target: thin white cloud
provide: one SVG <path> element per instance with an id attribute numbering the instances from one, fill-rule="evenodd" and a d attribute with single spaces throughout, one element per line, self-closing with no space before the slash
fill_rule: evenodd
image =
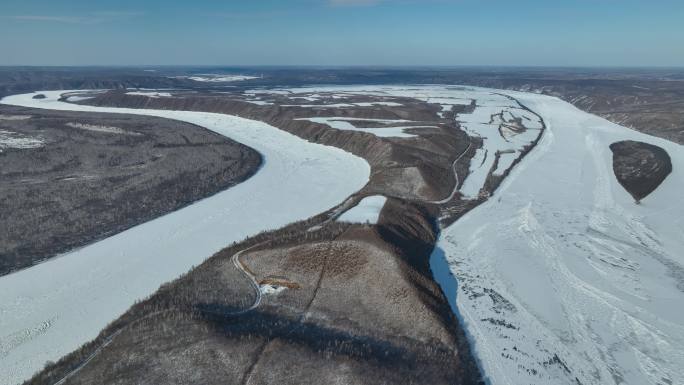
<path id="1" fill-rule="evenodd" d="M 328 3 L 333 6 L 365 6 L 376 5 L 384 1 L 382 0 L 328 0 Z"/>
<path id="2" fill-rule="evenodd" d="M 34 21 L 55 22 L 62 23 L 79 24 L 84 23 L 87 19 L 80 17 L 57 16 L 39 15 L 16 15 L 12 16 L 8 16 L 8 18 L 16 20 L 25 21 Z"/>
<path id="3" fill-rule="evenodd" d="M 206 16 L 240 20 L 241 19 L 269 19 L 288 16 L 292 13 L 288 11 L 278 10 L 268 11 L 244 12 L 214 12 L 206 15 Z"/>
<path id="4" fill-rule="evenodd" d="M 390 3 L 395 4 L 421 4 L 432 3 L 430 4 L 439 3 L 455 3 L 464 0 L 326 0 L 326 3 L 330 6 L 371 6 Z"/>
<path id="5" fill-rule="evenodd" d="M 100 12 L 94 12 L 81 16 L 48 15 L 17 15 L 5 16 L 4 18 L 20 21 L 35 22 L 48 22 L 70 24 L 97 24 L 119 20 L 142 15 L 143 13 L 139 12 L 121 11 L 102 11 Z"/>
<path id="6" fill-rule="evenodd" d="M 102 11 L 92 12 L 93 15 L 104 17 L 117 18 L 124 18 L 131 17 L 140 16 L 144 14 L 143 12 L 133 11 L 113 11 L 109 10 L 111 11 Z"/>

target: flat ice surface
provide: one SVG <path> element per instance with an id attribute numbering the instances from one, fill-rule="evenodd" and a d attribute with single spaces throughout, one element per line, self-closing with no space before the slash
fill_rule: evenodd
<path id="1" fill-rule="evenodd" d="M 168 97 L 172 97 L 172 94 L 167 92 L 142 91 L 131 91 L 133 92 L 128 92 L 125 94 L 129 95 L 146 96 L 151 98 Z M 73 96 L 72 96 L 67 100 L 71 101 L 75 101 L 77 100 L 72 100 Z"/>
<path id="2" fill-rule="evenodd" d="M 385 196 L 378 195 L 374 196 L 369 196 L 364 198 L 354 207 L 343 213 L 337 220 L 343 222 L 369 224 L 377 224 L 380 213 L 387 200 Z"/>
<path id="3" fill-rule="evenodd" d="M 513 162 L 520 157 L 520 154 L 516 152 L 508 152 L 506 153 L 501 153 L 497 166 L 496 170 L 492 171 L 494 175 L 503 175 L 504 172 L 511 167 Z"/>
<path id="4" fill-rule="evenodd" d="M 301 118 L 297 120 L 307 120 L 316 123 L 325 124 L 335 129 L 356 131 L 369 133 L 381 137 L 408 138 L 417 136 L 404 131 L 408 129 L 427 128 L 438 128 L 434 126 L 416 126 L 412 125 L 389 127 L 376 127 L 370 128 L 358 127 L 351 122 L 356 121 L 369 121 L 384 124 L 395 124 L 411 122 L 407 120 L 373 119 L 351 118 L 339 117 L 315 117 L 311 118 Z"/>
<path id="5" fill-rule="evenodd" d="M 0 384 L 15 384 L 26 380 L 49 360 L 55 361 L 95 337 L 106 325 L 125 311 L 136 301 L 153 293 L 162 283 L 172 280 L 231 243 L 265 230 L 278 228 L 291 222 L 309 217 L 335 206 L 367 183 L 371 169 L 364 160 L 339 149 L 312 143 L 263 123 L 215 113 L 109 108 L 76 105 L 57 101 L 62 91 L 48 91 L 44 100 L 32 100 L 33 94 L 10 96 L 1 101 L 6 104 L 60 110 L 126 113 L 155 116 L 179 120 L 205 127 L 253 148 L 261 153 L 264 163 L 256 174 L 243 183 L 177 211 L 33 267 L 0 278 Z"/>
<path id="6" fill-rule="evenodd" d="M 199 82 L 232 82 L 250 80 L 259 78 L 254 76 L 236 75 L 231 75 L 209 74 L 201 74 L 199 75 L 186 77 L 187 79 Z"/>
<path id="7" fill-rule="evenodd" d="M 73 96 L 68 96 L 66 100 L 69 102 L 76 102 L 88 100 L 94 98 L 91 96 L 81 96 L 75 95 Z"/>
<path id="8" fill-rule="evenodd" d="M 684 384 L 684 206 L 681 201 L 684 187 L 684 153 L 681 145 L 633 131 L 581 111 L 555 98 L 532 94 L 510 93 L 544 118 L 548 127 L 540 143 L 511 173 L 494 196 L 443 231 L 431 261 L 431 265 L 452 306 L 464 323 L 475 352 L 491 384 Z M 608 145 L 619 140 L 638 140 L 663 147 L 672 158 L 673 172 L 657 190 L 637 205 L 629 194 L 618 184 L 612 170 L 612 154 Z"/>
<path id="9" fill-rule="evenodd" d="M 267 105 L 273 105 L 274 103 L 266 101 L 255 99 L 251 100 L 244 100 L 244 101 L 252 104 L 264 106 Z"/>

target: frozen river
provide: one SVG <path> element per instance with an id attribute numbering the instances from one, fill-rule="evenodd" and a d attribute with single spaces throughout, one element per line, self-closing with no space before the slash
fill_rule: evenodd
<path id="1" fill-rule="evenodd" d="M 507 92 L 542 116 L 548 128 L 538 146 L 515 168 L 494 196 L 443 231 L 432 259 L 432 266 L 453 307 L 463 322 L 485 374 L 491 384 L 684 384 L 684 207 L 681 202 L 684 185 L 684 153 L 681 145 L 639 133 L 584 112 L 565 102 L 548 96 Z M 611 143 L 624 140 L 640 141 L 663 147 L 672 159 L 673 171 L 659 188 L 637 205 L 632 197 L 618 184 L 612 169 Z"/>
<path id="2" fill-rule="evenodd" d="M 21 383 L 44 366 L 46 361 L 54 361 L 92 339 L 110 322 L 128 309 L 134 302 L 151 294 L 163 283 L 172 280 L 233 242 L 266 230 L 279 228 L 291 222 L 307 218 L 335 206 L 367 183 L 371 170 L 366 161 L 340 149 L 308 142 L 264 123 L 216 113 L 95 107 L 71 104 L 58 101 L 60 95 L 66 91 L 47 91 L 45 99 L 33 99 L 34 93 L 5 97 L 1 102 L 5 104 L 56 110 L 120 113 L 154 116 L 184 121 L 204 127 L 257 150 L 263 156 L 263 164 L 259 171 L 245 182 L 182 209 L 30 268 L 0 278 L 0 385 Z"/>

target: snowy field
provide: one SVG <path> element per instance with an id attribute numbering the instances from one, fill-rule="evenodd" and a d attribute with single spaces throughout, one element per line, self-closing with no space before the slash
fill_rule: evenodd
<path id="1" fill-rule="evenodd" d="M 342 222 L 369 224 L 377 224 L 381 212 L 387 200 L 386 196 L 378 195 L 373 196 L 369 196 L 362 199 L 357 205 L 343 213 L 337 220 Z"/>
<path id="2" fill-rule="evenodd" d="M 93 338 L 110 322 L 129 308 L 134 302 L 151 294 L 163 283 L 175 278 L 231 243 L 264 230 L 278 228 L 297 220 L 307 218 L 335 206 L 368 183 L 370 166 L 362 159 L 336 148 L 311 143 L 263 123 L 215 113 L 127 109 L 84 106 L 56 101 L 63 91 L 48 91 L 44 100 L 31 99 L 34 94 L 10 96 L 1 101 L 6 104 L 58 110 L 124 113 L 155 116 L 179 120 L 202 126 L 253 148 L 262 154 L 264 162 L 257 174 L 241 184 L 180 210 L 36 266 L 0 278 L 0 384 L 14 384 L 23 382 L 50 360 L 55 361 Z"/>
<path id="3" fill-rule="evenodd" d="M 78 102 L 88 100 L 93 98 L 94 97 L 82 96 L 75 95 L 73 96 L 68 96 L 66 99 L 66 101 L 71 102 Z"/>
<path id="4" fill-rule="evenodd" d="M 126 92 L 126 95 L 143 96 L 153 98 L 168 97 L 172 97 L 172 94 L 168 92 L 146 91 L 133 91 L 129 92 Z M 69 97 L 68 101 L 75 101 L 77 100 L 72 100 L 73 96 L 72 96 L 70 97 Z"/>
<path id="5" fill-rule="evenodd" d="M 555 98 L 532 94 L 510 93 L 544 118 L 548 127 L 539 145 L 517 166 L 492 198 L 443 231 L 432 259 L 431 265 L 452 306 L 464 323 L 489 384 L 684 384 L 684 207 L 681 202 L 684 185 L 684 154 L 682 146 L 630 130 L 584 112 Z M 611 143 L 628 139 L 641 141 L 664 147 L 672 157 L 673 172 L 657 190 L 637 205 L 629 194 L 618 184 L 612 170 Z"/>
<path id="6" fill-rule="evenodd" d="M 274 103 L 257 99 L 247 99 L 243 101 L 253 104 L 264 106 L 269 105 L 273 105 Z"/>
<path id="7" fill-rule="evenodd" d="M 254 76 L 238 75 L 207 74 L 199 74 L 199 75 L 183 77 L 197 82 L 222 83 L 223 82 L 234 82 L 250 80 L 259 78 Z"/>
<path id="8" fill-rule="evenodd" d="M 408 138 L 417 136 L 404 131 L 408 129 L 437 128 L 436 126 L 422 126 L 410 125 L 411 121 L 400 119 L 393 120 L 389 119 L 370 119 L 356 118 L 334 117 L 316 117 L 312 118 L 302 118 L 296 120 L 307 120 L 316 123 L 327 125 L 335 129 L 356 131 L 368 133 L 381 137 Z M 397 124 L 407 124 L 407 125 L 388 127 L 375 127 L 371 128 L 359 127 L 353 121 L 367 122 L 371 122 L 388 125 Z"/>

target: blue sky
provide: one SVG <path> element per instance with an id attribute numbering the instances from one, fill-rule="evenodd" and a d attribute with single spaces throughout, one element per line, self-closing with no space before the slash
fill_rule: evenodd
<path id="1" fill-rule="evenodd" d="M 305 0 L 185 0 L 115 1 L 87 0 L 1 0 L 0 8 L 0 65 L 375 65 L 408 65 L 619 66 L 684 66 L 684 0 Z"/>

